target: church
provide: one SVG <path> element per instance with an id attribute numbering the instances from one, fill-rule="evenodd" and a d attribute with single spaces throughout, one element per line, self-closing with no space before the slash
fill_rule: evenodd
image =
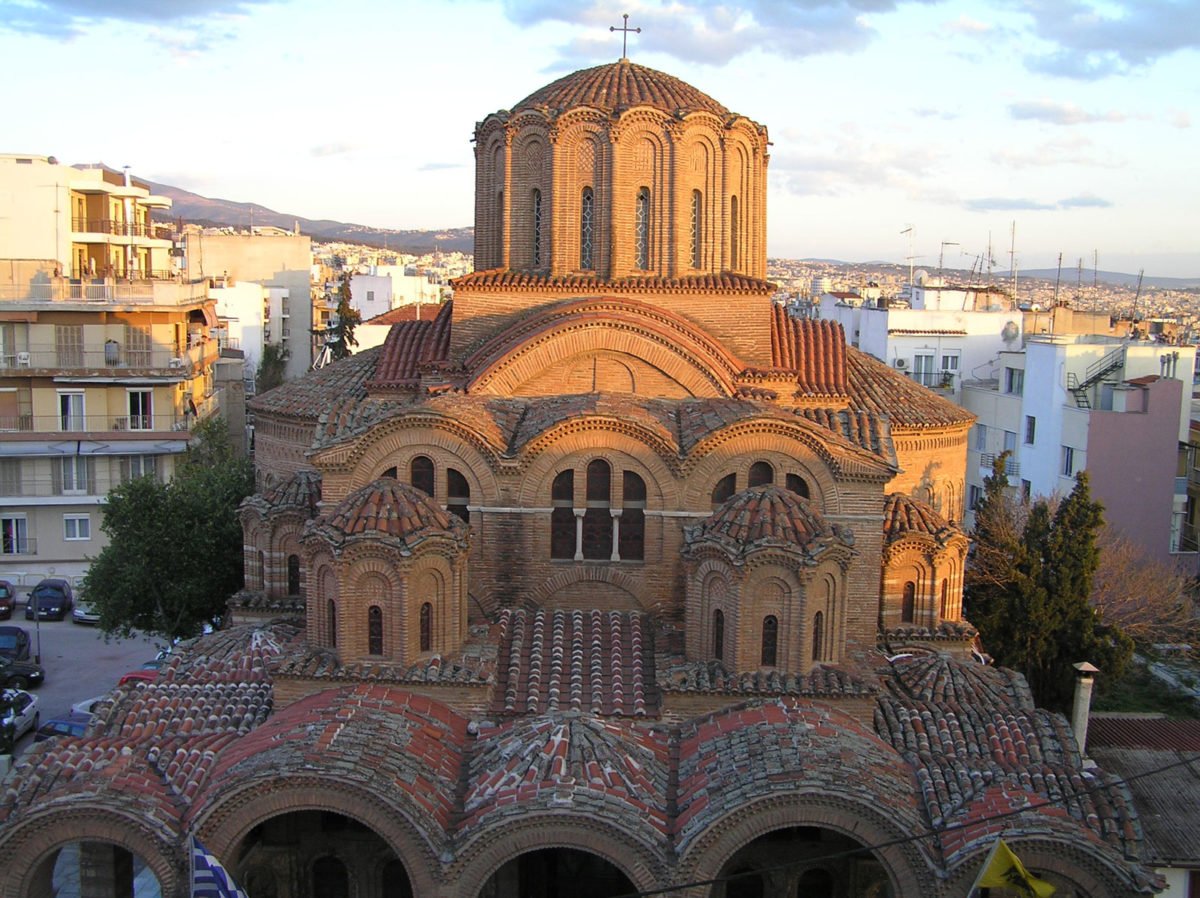
<path id="1" fill-rule="evenodd" d="M 116 690 L 85 737 L 40 744 L 14 773 L 0 802 L 0 896 L 51 896 L 70 844 L 96 896 L 133 896 L 133 870 L 150 871 L 166 897 L 187 895 L 187 837 L 196 835 L 254 898 L 499 898 L 652 894 L 723 898 L 964 896 L 998 835 L 1063 896 L 1129 896 L 1155 892 L 1127 788 L 1082 758 L 1066 720 L 1036 707 L 1021 676 L 988 665 L 961 605 L 968 540 L 961 529 L 969 413 L 851 346 L 837 323 L 791 319 L 766 279 L 767 129 L 677 78 L 624 60 L 568 74 L 475 126 L 476 271 L 460 279 L 436 319 L 398 322 L 384 343 L 256 398 L 257 493 L 242 504 L 246 589 L 231 601 L 232 626 L 180 650 L 152 684 Z"/>

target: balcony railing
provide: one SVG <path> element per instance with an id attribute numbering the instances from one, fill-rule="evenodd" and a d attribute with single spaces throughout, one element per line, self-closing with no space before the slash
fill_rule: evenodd
<path id="1" fill-rule="evenodd" d="M 110 277 L 66 278 L 52 278 L 29 284 L 0 284 L 0 301 L 129 303 L 134 304 L 183 305 L 204 301 L 207 297 L 207 280 L 187 281 L 169 272 L 139 272 L 139 276 L 133 279 Z"/>
<path id="2" fill-rule="evenodd" d="M 37 538 L 11 537 L 6 535 L 0 543 L 0 557 L 32 555 L 37 555 Z"/>
<path id="3" fill-rule="evenodd" d="M 135 414 L 114 415 L 110 413 L 37 415 L 28 414 L 0 415 L 0 433 L 33 433 L 61 435 L 63 439 L 76 439 L 87 433 L 162 432 L 182 431 L 191 428 L 193 417 L 189 414 L 169 412 L 159 414 L 145 415 Z"/>
<path id="4" fill-rule="evenodd" d="M 203 343 L 179 354 L 171 347 L 129 348 L 112 341 L 98 348 L 75 348 L 48 346 L 44 344 L 32 344 L 27 351 L 10 352 L 0 355 L 0 369 L 33 370 L 69 370 L 98 371 L 120 369 L 158 370 L 171 375 L 190 375 L 195 366 L 202 363 L 204 355 Z"/>
<path id="5" fill-rule="evenodd" d="M 72 217 L 72 231 L 78 233 L 95 233 L 109 235 L 133 237 L 148 237 L 153 239 L 170 240 L 173 234 L 172 226 L 152 223 L 148 224 L 117 219 L 99 218 L 84 218 Z"/>
<path id="6" fill-rule="evenodd" d="M 993 453 L 981 453 L 980 458 L 980 468 L 989 472 L 993 471 L 993 467 L 998 455 Z M 1020 473 L 1020 463 L 1011 456 L 1006 459 L 1005 470 L 1006 476 L 1010 477 L 1019 477 Z"/>

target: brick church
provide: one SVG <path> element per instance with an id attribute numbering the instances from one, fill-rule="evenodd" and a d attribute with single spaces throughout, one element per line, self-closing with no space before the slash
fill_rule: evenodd
<path id="1" fill-rule="evenodd" d="M 49 896 L 71 862 L 97 897 L 133 895 L 136 871 L 152 872 L 165 896 L 186 896 L 186 836 L 196 834 L 255 898 L 607 897 L 642 892 L 722 898 L 964 896 L 997 834 L 1062 895 L 1129 896 L 1154 891 L 1140 857 L 1140 829 L 1125 788 L 1082 759 L 1064 718 L 1036 708 L 1021 677 L 987 665 L 961 607 L 967 540 L 961 529 L 969 414 L 850 346 L 838 324 L 789 318 L 766 279 L 767 130 L 688 84 L 624 59 L 563 77 L 476 125 L 476 272 L 460 279 L 434 319 L 396 323 L 385 343 L 255 399 L 259 492 L 242 506 L 247 590 L 232 601 L 233 627 L 191 643 L 148 685 L 116 690 L 86 736 L 38 745 L 8 781 L 0 807 L 0 896 Z"/>

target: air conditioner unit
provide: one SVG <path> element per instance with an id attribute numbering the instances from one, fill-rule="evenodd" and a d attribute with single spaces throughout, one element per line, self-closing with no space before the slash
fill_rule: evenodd
<path id="1" fill-rule="evenodd" d="M 897 358 L 894 362 L 894 366 L 898 369 L 902 369 L 906 368 L 908 363 L 906 359 L 902 358 Z"/>
<path id="2" fill-rule="evenodd" d="M 30 367 L 31 363 L 30 352 L 18 352 L 16 355 L 16 362 L 18 367 Z"/>
<path id="3" fill-rule="evenodd" d="M 183 359 L 178 357 L 174 357 L 169 360 L 169 367 L 172 369 L 182 369 L 184 364 Z"/>

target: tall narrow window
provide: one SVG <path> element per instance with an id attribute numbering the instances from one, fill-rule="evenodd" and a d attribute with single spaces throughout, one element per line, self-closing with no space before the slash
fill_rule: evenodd
<path id="1" fill-rule="evenodd" d="M 588 465 L 586 471 L 586 509 L 583 521 L 583 554 L 585 559 L 594 560 L 610 559 L 613 548 L 613 524 L 610 512 L 611 502 L 611 469 L 608 463 L 601 459 L 593 459 Z"/>
<path id="2" fill-rule="evenodd" d="M 775 616 L 769 615 L 763 619 L 762 627 L 761 666 L 775 666 L 777 657 L 778 621 Z"/>
<path id="3" fill-rule="evenodd" d="M 691 261 L 692 267 L 698 269 L 702 267 L 702 196 L 700 190 L 693 190 L 691 200 L 690 230 L 691 244 Z"/>
<path id="4" fill-rule="evenodd" d="M 725 623 L 723 611 L 719 609 L 714 611 L 713 620 L 713 654 L 715 659 L 719 661 L 723 660 L 724 634 Z"/>
<path id="5" fill-rule="evenodd" d="M 129 390 L 127 393 L 129 414 L 128 425 L 129 430 L 152 430 L 152 392 L 148 390 Z"/>
<path id="6" fill-rule="evenodd" d="M 641 270 L 649 270 L 650 266 L 650 190 L 646 187 L 642 187 L 637 191 L 635 206 L 635 266 Z"/>
<path id="7" fill-rule="evenodd" d="M 812 660 L 819 661 L 824 657 L 822 652 L 824 637 L 823 629 L 824 625 L 823 612 L 818 611 L 814 616 L 813 621 L 812 654 Z"/>
<path id="8" fill-rule="evenodd" d="M 574 470 L 567 470 L 558 474 L 553 481 L 551 500 L 552 507 L 551 520 L 551 558 L 560 559 L 572 559 L 575 553 L 576 535 L 573 507 L 574 503 Z"/>
<path id="9" fill-rule="evenodd" d="M 447 479 L 447 510 L 459 517 L 463 520 L 469 522 L 469 512 L 468 508 L 470 497 L 470 487 L 464 475 L 460 472 L 452 468 L 448 468 L 446 473 Z"/>
<path id="10" fill-rule="evenodd" d="M 739 205 L 738 198 L 735 196 L 730 199 L 730 269 L 735 270 L 740 266 L 739 249 Z"/>
<path id="11" fill-rule="evenodd" d="M 83 392 L 71 393 L 63 392 L 58 394 L 59 406 L 60 430 L 65 431 L 81 431 L 85 429 L 85 411 L 84 396 Z"/>
<path id="12" fill-rule="evenodd" d="M 618 552 L 621 560 L 642 560 L 644 556 L 646 489 L 644 480 L 634 472 L 623 471 L 623 494 L 622 511 L 620 516 Z"/>
<path id="13" fill-rule="evenodd" d="M 594 242 L 594 194 L 591 187 L 586 187 L 582 190 L 580 221 L 580 269 L 589 270 L 594 268 L 593 252 Z"/>
<path id="14" fill-rule="evenodd" d="M 434 465 L 431 459 L 425 456 L 417 456 L 412 459 L 410 467 L 411 486 L 424 492 L 429 496 L 433 496 L 435 491 L 434 478 Z"/>
<path id="15" fill-rule="evenodd" d="M 327 604 L 327 624 L 329 636 L 329 642 L 330 646 L 336 647 L 337 643 L 337 626 L 336 605 L 334 600 L 330 599 Z"/>
<path id="16" fill-rule="evenodd" d="M 287 557 L 287 594 L 290 596 L 297 596 L 300 592 L 300 561 L 298 555 L 292 554 Z"/>
<path id="17" fill-rule="evenodd" d="M 421 605 L 419 616 L 420 652 L 426 652 L 431 651 L 433 639 L 432 634 L 432 603 L 426 602 Z"/>
<path id="18" fill-rule="evenodd" d="M 261 549 L 258 553 L 258 562 L 259 584 L 260 590 L 265 591 L 266 589 L 267 581 L 265 559 L 265 553 Z"/>
<path id="19" fill-rule="evenodd" d="M 911 623 L 914 621 L 915 609 L 915 585 L 911 580 L 904 584 L 902 599 L 901 620 L 904 623 Z"/>
<path id="20" fill-rule="evenodd" d="M 497 194 L 495 217 L 496 247 L 495 263 L 496 267 L 504 266 L 504 191 L 500 190 Z"/>
<path id="21" fill-rule="evenodd" d="M 383 618 L 381 609 L 373 604 L 368 611 L 368 655 L 383 655 Z"/>
<path id="22" fill-rule="evenodd" d="M 948 588 L 949 589 L 948 579 L 943 579 L 941 587 L 940 616 L 942 620 L 946 620 L 950 618 L 949 596 Z"/>
<path id="23" fill-rule="evenodd" d="M 752 488 L 755 487 L 769 485 L 773 483 L 773 467 L 768 463 L 759 461 L 751 465 L 748 474 L 748 486 Z"/>
<path id="24" fill-rule="evenodd" d="M 542 210 L 542 196 L 540 190 L 534 189 L 532 195 L 532 266 L 536 268 L 541 265 Z"/>

